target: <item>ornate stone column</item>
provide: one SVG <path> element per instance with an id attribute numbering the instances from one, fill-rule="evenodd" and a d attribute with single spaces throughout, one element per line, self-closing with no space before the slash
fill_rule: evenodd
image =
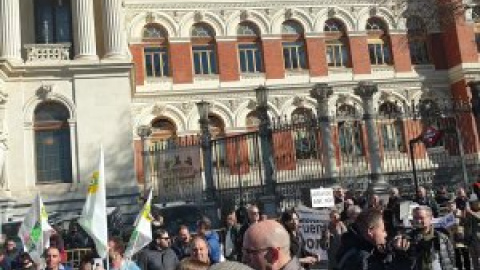
<path id="1" fill-rule="evenodd" d="M 354 90 L 355 95 L 360 96 L 363 102 L 363 107 L 364 113 L 363 117 L 367 130 L 368 147 L 371 178 L 371 181 L 369 185 L 369 192 L 377 194 L 386 194 L 388 188 L 388 184 L 384 179 L 382 174 L 381 159 L 379 141 L 375 119 L 375 115 L 373 103 L 373 95 L 378 91 L 378 87 L 375 83 L 363 81 L 362 80 Z"/>
<path id="2" fill-rule="evenodd" d="M 325 171 L 327 177 L 333 180 L 337 177 L 337 171 L 335 153 L 334 145 L 332 141 L 331 122 L 331 116 L 329 115 L 328 104 L 329 98 L 333 93 L 332 87 L 325 83 L 319 83 L 315 84 L 310 92 L 310 96 L 316 99 L 317 103 L 317 116 L 319 120 L 321 131 L 323 150 L 323 159 L 325 163 Z"/>
<path id="3" fill-rule="evenodd" d="M 21 62 L 21 46 L 20 25 L 19 0 L 1 0 L 0 3 L 0 58 L 10 60 L 14 62 Z"/>
<path id="4" fill-rule="evenodd" d="M 73 18 L 74 27 L 75 59 L 90 60 L 94 60 L 98 59 L 96 49 L 95 28 L 94 23 L 94 19 L 93 0 L 73 0 L 72 3 Z"/>
<path id="5" fill-rule="evenodd" d="M 109 59 L 115 60 L 116 59 L 120 60 L 128 58 L 127 50 L 126 45 L 127 43 L 126 38 L 126 34 L 124 30 L 124 16 L 122 8 L 122 4 L 123 0 L 102 0 L 103 14 L 103 24 L 104 38 L 105 54 L 104 58 Z"/>

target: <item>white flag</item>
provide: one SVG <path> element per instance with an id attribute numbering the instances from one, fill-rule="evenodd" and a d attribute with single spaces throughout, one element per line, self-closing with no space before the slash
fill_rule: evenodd
<path id="1" fill-rule="evenodd" d="M 107 220 L 106 201 L 105 173 L 104 166 L 104 158 L 103 147 L 101 147 L 99 165 L 99 171 L 94 172 L 88 188 L 88 192 L 85 204 L 81 216 L 78 221 L 82 227 L 94 241 L 97 252 L 101 258 L 107 258 L 108 242 Z"/>
<path id="2" fill-rule="evenodd" d="M 132 234 L 129 240 L 125 254 L 125 258 L 130 258 L 144 247 L 149 244 L 152 240 L 152 235 L 151 224 L 152 220 L 151 215 L 151 208 L 152 190 L 150 190 L 149 196 L 137 218 L 134 225 L 135 229 Z"/>
<path id="3" fill-rule="evenodd" d="M 39 194 L 38 193 L 34 200 L 23 221 L 19 230 L 18 235 L 22 242 L 24 247 L 25 252 L 28 252 L 34 262 L 39 263 L 45 248 L 49 247 L 50 243 L 49 239 L 52 231 L 53 230 L 48 223 L 48 215 L 45 209 L 45 207 Z"/>

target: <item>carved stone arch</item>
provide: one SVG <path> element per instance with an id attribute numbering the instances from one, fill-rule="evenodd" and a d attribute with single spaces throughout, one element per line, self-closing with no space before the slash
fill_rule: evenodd
<path id="1" fill-rule="evenodd" d="M 339 104 L 345 104 L 351 106 L 355 109 L 357 116 L 362 116 L 364 112 L 362 106 L 363 102 L 362 102 L 361 98 L 353 94 L 346 93 L 342 93 L 338 94 L 333 94 L 329 102 L 329 107 L 332 108 L 332 114 L 335 115 L 337 114 L 337 109 Z"/>
<path id="2" fill-rule="evenodd" d="M 155 105 L 148 106 L 143 109 L 137 121 L 134 125 L 134 132 L 138 126 L 143 125 L 150 125 L 153 120 L 159 117 L 165 117 L 173 121 L 177 128 L 177 132 L 182 132 L 186 130 L 186 125 L 187 121 L 185 116 L 181 110 L 171 105 L 165 104 L 158 105 L 154 104 Z M 156 108 L 161 106 L 161 109 Z"/>
<path id="3" fill-rule="evenodd" d="M 289 121 L 291 118 L 292 113 L 298 108 L 304 108 L 311 109 L 314 115 L 316 116 L 317 112 L 316 111 L 316 101 L 312 98 L 305 96 L 301 96 L 303 97 L 293 97 L 285 102 L 279 110 L 280 110 L 280 115 L 285 116 L 286 116 Z M 295 100 L 299 98 L 301 98 L 303 102 L 302 101 L 302 106 L 298 106 L 294 104 L 298 101 Z"/>
<path id="4" fill-rule="evenodd" d="M 282 34 L 282 24 L 288 20 L 292 20 L 296 21 L 301 24 L 304 29 L 305 33 L 313 32 L 313 18 L 305 12 L 301 10 L 294 8 L 289 9 L 282 9 L 272 16 L 271 23 L 271 34 Z"/>
<path id="5" fill-rule="evenodd" d="M 225 36 L 226 30 L 225 23 L 220 17 L 213 13 L 209 12 L 197 11 L 192 12 L 187 13 L 189 14 L 184 15 L 179 24 L 179 37 L 186 38 L 191 38 L 191 29 L 194 24 L 199 23 L 203 23 L 207 24 L 213 28 L 216 36 Z"/>
<path id="6" fill-rule="evenodd" d="M 323 9 L 317 13 L 314 19 L 314 31 L 322 33 L 324 32 L 324 27 L 325 23 L 328 19 L 335 18 L 343 22 L 345 26 L 347 32 L 350 32 L 356 30 L 356 21 L 353 15 L 349 12 L 344 9 L 337 7 L 331 9 L 327 8 Z M 330 12 L 333 10 L 335 12 Z"/>
<path id="7" fill-rule="evenodd" d="M 374 14 L 372 14 L 371 9 L 372 8 L 366 7 L 361 10 L 358 15 L 358 23 L 357 23 L 359 32 L 360 31 L 366 31 L 366 25 L 369 19 L 373 17 L 376 17 L 382 20 L 387 28 L 386 30 L 388 31 L 392 30 L 397 29 L 397 25 L 395 21 L 395 17 L 394 16 L 388 9 L 381 7 L 376 8 Z"/>
<path id="8" fill-rule="evenodd" d="M 424 86 L 422 90 L 420 91 L 415 92 L 411 98 L 414 103 L 414 104 L 418 104 L 421 100 L 429 99 L 434 100 L 450 100 L 451 98 L 449 95 L 442 91 L 436 91 L 427 87 Z"/>
<path id="9" fill-rule="evenodd" d="M 260 31 L 260 35 L 269 34 L 270 30 L 270 23 L 268 19 L 262 14 L 256 11 L 252 10 L 240 10 L 235 12 L 227 19 L 226 24 L 226 36 L 237 36 L 237 27 L 241 22 L 248 21 L 256 25 Z M 242 12 L 246 12 L 247 15 L 246 18 L 242 19 Z"/>
<path id="10" fill-rule="evenodd" d="M 400 113 L 404 113 L 408 111 L 409 107 L 409 102 L 405 97 L 400 94 L 395 92 L 396 91 L 389 91 L 383 90 L 374 94 L 373 99 L 374 103 L 373 101 L 375 111 L 379 112 L 380 106 L 385 102 L 390 102 L 393 104 L 395 104 Z"/>
<path id="11" fill-rule="evenodd" d="M 30 98 L 25 104 L 23 108 L 24 118 L 24 123 L 32 123 L 33 125 L 34 120 L 34 116 L 35 110 L 40 103 L 52 101 L 57 102 L 63 105 L 68 109 L 70 117 L 69 121 L 76 122 L 76 113 L 75 106 L 73 101 L 67 97 L 57 93 L 51 93 L 45 98 L 40 98 L 36 95 Z"/>
<path id="12" fill-rule="evenodd" d="M 128 28 L 129 38 L 128 36 L 130 42 L 141 41 L 143 36 L 143 30 L 144 26 L 150 23 L 158 24 L 165 28 L 168 33 L 168 37 L 177 37 L 178 33 L 178 26 L 172 17 L 162 12 L 145 12 L 137 15 L 131 20 Z M 153 14 L 154 19 L 150 22 L 147 22 L 147 18 Z"/>
<path id="13" fill-rule="evenodd" d="M 255 102 L 253 99 L 249 99 L 240 104 L 237 109 L 234 113 L 235 119 L 235 127 L 245 127 L 245 122 L 247 115 L 252 111 L 256 109 L 251 107 L 253 106 Z M 272 103 L 270 102 L 268 103 L 270 111 L 269 112 L 270 116 L 275 117 L 279 117 L 281 116 L 280 112 L 276 106 Z"/>
<path id="14" fill-rule="evenodd" d="M 210 113 L 215 115 L 219 117 L 223 121 L 225 129 L 233 128 L 234 124 L 234 118 L 233 114 L 228 107 L 221 103 L 212 101 L 210 108 Z M 191 111 L 187 117 L 187 130 L 200 130 L 199 121 L 199 116 L 198 111 L 196 108 Z"/>

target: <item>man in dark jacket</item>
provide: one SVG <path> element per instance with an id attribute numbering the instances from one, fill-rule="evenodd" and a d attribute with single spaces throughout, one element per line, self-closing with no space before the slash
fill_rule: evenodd
<path id="1" fill-rule="evenodd" d="M 138 266 L 143 270 L 168 270 L 175 269 L 179 261 L 174 251 L 170 247 L 170 239 L 169 235 L 167 231 L 163 229 L 159 229 L 153 233 L 153 237 L 154 239 L 149 246 L 149 247 L 141 252 L 138 259 Z"/>
<path id="2" fill-rule="evenodd" d="M 421 270 L 451 270 L 455 269 L 455 258 L 454 249 L 449 237 L 433 228 L 432 221 L 432 210 L 427 206 L 418 206 L 413 211 L 413 224 L 417 229 L 411 237 L 411 239 L 416 239 L 411 242 L 411 246 L 409 252 L 411 256 L 413 267 L 410 269 Z"/>
<path id="3" fill-rule="evenodd" d="M 435 218 L 439 216 L 439 208 L 437 203 L 433 199 L 428 196 L 425 188 L 423 187 L 419 187 L 415 201 L 417 203 L 422 206 L 426 206 L 430 208 L 432 212 L 433 216 Z"/>
<path id="4" fill-rule="evenodd" d="M 400 209 L 401 199 L 398 188 L 392 188 L 390 191 L 390 196 L 387 205 L 386 209 L 384 211 L 384 219 L 386 228 L 388 235 L 388 236 L 393 237 L 397 227 L 401 225 L 400 214 Z"/>
<path id="5" fill-rule="evenodd" d="M 176 240 L 172 246 L 172 248 L 175 252 L 179 260 L 180 261 L 185 258 L 190 257 L 191 253 L 191 244 L 192 238 L 189 229 L 186 225 L 182 225 L 179 227 L 178 234 Z"/>
<path id="6" fill-rule="evenodd" d="M 338 269 L 343 270 L 374 270 L 409 269 L 410 261 L 407 257 L 400 253 L 396 254 L 386 251 L 386 239 L 387 235 L 381 212 L 377 209 L 372 208 L 364 211 L 358 216 L 355 222 L 349 229 L 347 233 L 342 236 L 340 249 L 337 254 L 338 265 Z M 395 248 L 398 250 L 406 250 L 408 247 L 408 241 L 399 239 L 395 241 Z"/>

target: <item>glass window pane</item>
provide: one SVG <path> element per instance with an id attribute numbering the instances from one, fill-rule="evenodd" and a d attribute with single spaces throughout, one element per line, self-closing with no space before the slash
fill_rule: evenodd
<path id="1" fill-rule="evenodd" d="M 242 72 L 247 72 L 247 68 L 246 67 L 247 65 L 246 60 L 247 62 L 246 57 L 246 52 L 243 50 L 239 50 L 240 66 Z"/>
<path id="2" fill-rule="evenodd" d="M 201 68 L 201 56 L 200 58 L 201 54 L 198 52 L 194 52 L 194 64 L 195 74 L 201 74 L 202 69 Z"/>
<path id="3" fill-rule="evenodd" d="M 152 67 L 152 62 L 151 55 L 147 54 L 145 54 L 145 65 L 146 73 L 147 77 L 149 77 L 153 76 Z"/>
<path id="4" fill-rule="evenodd" d="M 368 45 L 369 53 L 370 63 L 375 65 L 376 64 L 375 49 L 375 44 L 370 44 Z"/>
<path id="5" fill-rule="evenodd" d="M 349 57 L 348 51 L 346 46 L 341 46 L 341 50 L 342 60 L 341 65 L 343 66 L 347 66 L 347 62 Z"/>
<path id="6" fill-rule="evenodd" d="M 169 74 L 169 68 L 168 53 L 166 53 L 166 52 L 162 54 L 163 68 L 163 74 L 161 75 L 165 76 L 168 76 Z"/>
<path id="7" fill-rule="evenodd" d="M 248 64 L 248 70 L 249 72 L 253 72 L 255 71 L 254 64 L 254 58 L 253 51 L 251 50 L 249 50 L 247 54 Z"/>
<path id="8" fill-rule="evenodd" d="M 202 52 L 201 53 L 202 70 L 201 74 L 209 74 L 209 61 L 207 52 L 204 51 Z"/>
<path id="9" fill-rule="evenodd" d="M 153 55 L 154 66 L 154 70 L 155 74 L 156 77 L 161 76 L 160 69 L 160 56 L 158 53 Z"/>
<path id="10" fill-rule="evenodd" d="M 256 69 L 257 72 L 261 72 L 262 70 L 262 59 L 261 50 L 257 49 L 255 52 Z"/>
<path id="11" fill-rule="evenodd" d="M 284 64 L 286 69 L 290 69 L 292 65 L 291 66 L 291 62 L 289 50 L 288 48 L 284 48 L 283 51 L 284 60 Z"/>
<path id="12" fill-rule="evenodd" d="M 210 74 L 217 74 L 217 68 L 216 55 L 215 50 L 211 50 L 210 53 Z"/>
<path id="13" fill-rule="evenodd" d="M 297 48 L 293 47 L 290 47 L 290 56 L 292 59 L 292 64 L 291 68 L 293 69 L 297 69 L 299 68 L 298 63 L 299 65 L 298 52 Z"/>
<path id="14" fill-rule="evenodd" d="M 303 44 L 299 47 L 300 68 L 305 69 L 307 68 L 306 57 L 306 56 Z"/>

